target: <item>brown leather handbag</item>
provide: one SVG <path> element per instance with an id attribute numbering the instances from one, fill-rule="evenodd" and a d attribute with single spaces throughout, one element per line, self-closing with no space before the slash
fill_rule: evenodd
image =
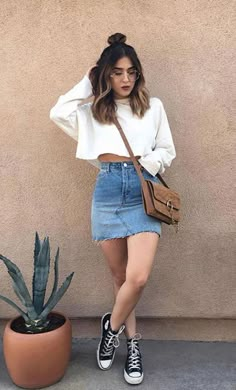
<path id="1" fill-rule="evenodd" d="M 156 176 L 157 176 L 163 184 L 163 185 L 147 179 L 144 179 L 141 170 L 143 167 L 137 162 L 130 146 L 127 139 L 117 118 L 115 118 L 114 123 L 118 129 L 124 142 L 136 169 L 138 175 L 140 179 L 142 188 L 142 196 L 144 209 L 147 215 L 151 216 L 169 225 L 171 224 L 174 225 L 177 234 L 179 228 L 180 214 L 180 198 L 179 194 L 175 191 L 171 190 L 158 172 Z"/>

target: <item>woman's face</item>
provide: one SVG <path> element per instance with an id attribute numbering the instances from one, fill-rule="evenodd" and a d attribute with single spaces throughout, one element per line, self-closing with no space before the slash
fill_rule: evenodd
<path id="1" fill-rule="evenodd" d="M 115 99 L 118 99 L 127 98 L 130 94 L 135 84 L 135 68 L 132 63 L 130 59 L 128 57 L 124 57 L 120 59 L 116 62 L 116 63 L 112 69 L 111 78 L 110 76 L 111 85 L 114 95 Z"/>

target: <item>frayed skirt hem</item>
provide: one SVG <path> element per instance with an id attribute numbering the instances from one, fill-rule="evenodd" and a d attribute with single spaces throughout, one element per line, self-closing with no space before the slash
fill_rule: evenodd
<path id="1" fill-rule="evenodd" d="M 146 230 L 138 231 L 136 232 L 131 234 L 127 234 L 123 236 L 108 237 L 103 239 L 94 239 L 93 237 L 92 241 L 94 244 L 99 245 L 105 241 L 119 239 L 129 237 L 138 234 L 146 232 L 153 233 L 155 233 L 159 235 L 159 237 L 161 237 L 161 233 L 156 231 L 157 230 L 152 230 L 148 229 L 150 230 Z"/>

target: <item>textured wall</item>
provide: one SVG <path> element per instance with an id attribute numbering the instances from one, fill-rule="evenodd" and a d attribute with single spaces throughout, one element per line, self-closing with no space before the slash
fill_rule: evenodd
<path id="1" fill-rule="evenodd" d="M 181 229 L 177 236 L 171 226 L 164 225 L 152 275 L 137 309 L 139 315 L 165 317 L 234 317 L 236 313 L 235 225 L 233 221 L 233 193 L 235 157 L 235 146 L 233 142 L 233 39 L 234 1 L 226 0 L 129 1 L 117 0 L 106 1 L 44 0 L 2 0 L 0 18 L 1 62 L 0 115 L 1 119 L 0 140 L 1 198 L 0 252 L 17 262 L 29 283 L 31 277 L 34 237 L 36 229 L 41 237 L 48 235 L 51 239 L 52 259 L 60 246 L 60 274 L 61 280 L 74 269 L 75 275 L 70 289 L 58 307 L 73 317 L 99 315 L 111 305 L 111 280 L 99 247 L 90 241 L 90 203 L 97 170 L 85 161 L 75 159 L 76 143 L 50 121 L 49 112 L 59 96 L 76 84 L 95 61 L 106 44 L 107 36 L 118 31 L 127 34 L 129 43 L 135 46 L 144 68 L 148 88 L 153 96 L 158 96 L 165 105 L 177 151 L 177 158 L 163 176 L 169 185 L 181 193 L 183 209 Z M 13 297 L 7 272 L 0 263 L 0 293 Z M 0 301 L 0 317 L 10 317 L 15 312 Z"/>

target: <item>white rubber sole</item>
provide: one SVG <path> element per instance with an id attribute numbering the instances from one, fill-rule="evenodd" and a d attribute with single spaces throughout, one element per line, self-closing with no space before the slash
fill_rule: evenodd
<path id="1" fill-rule="evenodd" d="M 143 383 L 142 382 L 144 378 L 144 374 L 143 373 L 140 377 L 134 378 L 136 377 L 130 377 L 126 372 L 124 368 L 124 379 L 125 379 L 127 383 L 136 385 L 137 384 Z"/>

